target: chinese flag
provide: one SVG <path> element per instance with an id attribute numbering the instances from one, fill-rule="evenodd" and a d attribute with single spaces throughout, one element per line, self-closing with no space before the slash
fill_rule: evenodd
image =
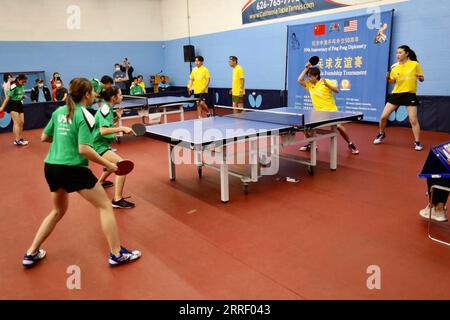
<path id="1" fill-rule="evenodd" d="M 314 28 L 314 35 L 317 36 L 321 36 L 326 34 L 326 25 L 324 24 L 320 24 L 322 25 L 315 25 Z"/>

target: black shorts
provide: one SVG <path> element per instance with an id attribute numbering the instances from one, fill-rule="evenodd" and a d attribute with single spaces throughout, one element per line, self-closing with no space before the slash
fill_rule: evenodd
<path id="1" fill-rule="evenodd" d="M 45 163 L 45 177 L 50 188 L 51 192 L 55 192 L 60 189 L 64 190 L 68 193 L 76 192 L 81 190 L 94 188 L 98 180 L 89 168 L 83 167 L 70 166 L 49 164 Z"/>
<path id="2" fill-rule="evenodd" d="M 23 105 L 21 101 L 18 101 L 10 100 L 7 105 L 6 108 L 6 112 L 9 113 L 14 112 L 21 113 L 25 112 L 23 110 Z"/>
<path id="3" fill-rule="evenodd" d="M 396 106 L 407 106 L 405 107 L 413 106 L 417 106 L 419 105 L 419 101 L 416 94 L 414 93 L 398 93 L 396 94 L 392 94 L 389 99 L 388 102 Z"/>
<path id="4" fill-rule="evenodd" d="M 198 99 L 200 99 L 200 101 L 204 101 L 205 102 L 207 106 L 211 107 L 210 94 L 208 93 L 202 93 L 198 94 L 194 94 L 194 97 Z"/>

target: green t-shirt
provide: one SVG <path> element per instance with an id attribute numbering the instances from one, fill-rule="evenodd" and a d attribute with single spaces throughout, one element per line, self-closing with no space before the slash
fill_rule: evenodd
<path id="1" fill-rule="evenodd" d="M 144 94 L 144 92 L 141 86 L 139 85 L 133 85 L 135 84 L 131 85 L 130 90 L 130 94 L 133 95 L 140 95 Z"/>
<path id="2" fill-rule="evenodd" d="M 103 135 L 102 137 L 100 130 L 103 127 L 110 128 L 115 127 L 114 114 L 113 110 L 108 103 L 104 102 L 103 106 L 96 112 L 95 119 L 95 125 L 93 137 L 93 142 L 94 148 L 97 153 L 101 155 L 111 148 L 110 146 L 115 137 L 115 134 Z"/>
<path id="3" fill-rule="evenodd" d="M 67 106 L 63 106 L 57 109 L 52 115 L 51 119 L 44 130 L 45 134 L 53 137 L 53 142 L 51 143 L 49 153 L 43 162 L 50 164 L 73 166 L 79 166 L 88 167 L 88 160 L 79 153 L 79 145 L 86 145 L 93 146 L 93 137 L 92 133 L 95 125 L 95 118 L 82 106 L 77 104 L 71 121 L 67 121 Z"/>
<path id="4" fill-rule="evenodd" d="M 100 94 L 102 92 L 103 88 L 101 83 L 97 78 L 96 80 L 95 78 L 91 80 L 91 83 L 96 94 Z"/>
<path id="5" fill-rule="evenodd" d="M 14 83 L 14 84 L 11 85 L 10 89 L 7 94 L 10 98 L 11 100 L 16 101 L 22 101 L 24 97 L 25 93 L 25 90 L 23 86 L 20 86 Z"/>
<path id="6" fill-rule="evenodd" d="M 103 100 L 99 98 L 100 93 L 103 91 L 103 87 L 100 81 L 99 80 L 94 78 L 90 81 L 97 96 L 94 100 L 94 103 L 98 103 L 102 101 L 104 101 Z M 87 106 L 87 109 L 91 109 L 93 107 L 91 106 Z"/>

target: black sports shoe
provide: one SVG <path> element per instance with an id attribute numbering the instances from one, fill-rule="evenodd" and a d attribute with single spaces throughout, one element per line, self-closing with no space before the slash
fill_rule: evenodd
<path id="1" fill-rule="evenodd" d="M 112 204 L 113 208 L 130 209 L 135 207 L 135 204 L 131 202 L 127 201 L 123 198 L 118 201 L 114 201 L 113 199 Z"/>
<path id="2" fill-rule="evenodd" d="M 348 143 L 348 148 L 350 152 L 354 155 L 358 155 L 359 153 L 359 151 L 353 143 L 349 144 Z"/>
<path id="3" fill-rule="evenodd" d="M 102 187 L 106 189 L 107 188 L 113 187 L 114 185 L 115 184 L 111 181 L 104 181 L 106 182 L 102 183 Z"/>

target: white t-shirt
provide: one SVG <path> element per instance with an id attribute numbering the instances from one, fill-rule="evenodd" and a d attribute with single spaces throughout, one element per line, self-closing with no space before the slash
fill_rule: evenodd
<path id="1" fill-rule="evenodd" d="M 11 83 L 9 82 L 4 82 L 3 85 L 3 89 L 5 97 L 7 96 L 9 89 L 10 91 Z"/>

